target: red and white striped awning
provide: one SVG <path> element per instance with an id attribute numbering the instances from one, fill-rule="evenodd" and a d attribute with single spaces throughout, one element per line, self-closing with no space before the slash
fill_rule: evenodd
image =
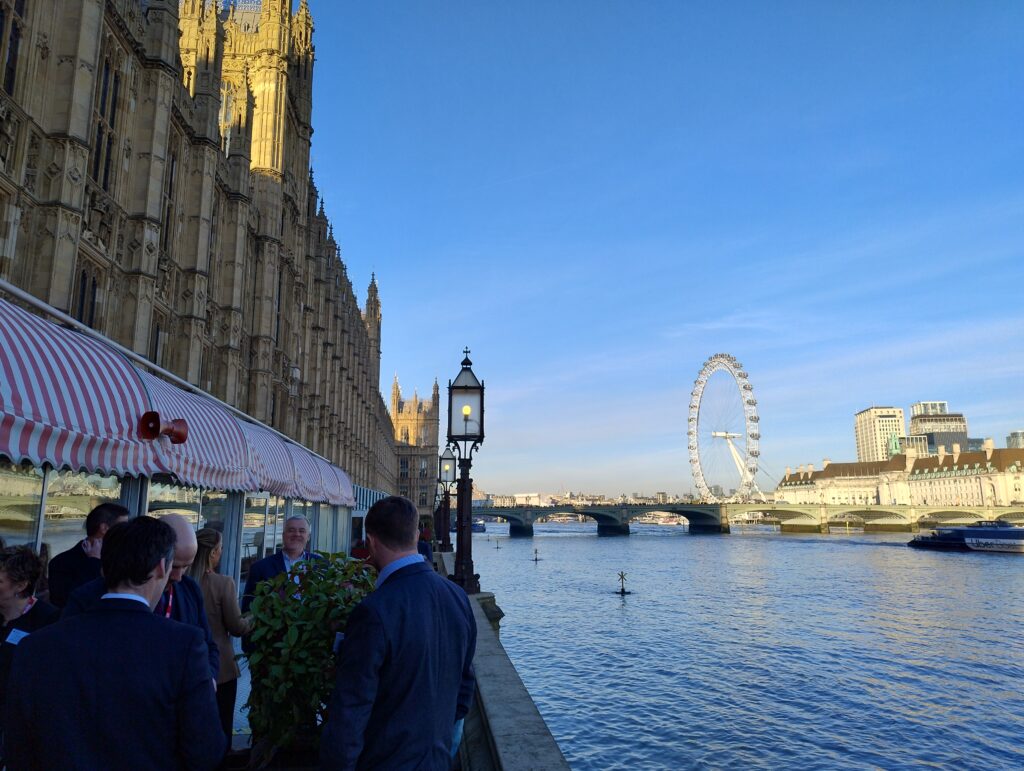
<path id="1" fill-rule="evenodd" d="M 299 445 L 286 442 L 286 447 L 294 463 L 296 491 L 299 497 L 312 502 L 322 502 L 351 507 L 355 505 L 351 482 L 342 470 L 318 456 L 309 452 Z"/>
<path id="2" fill-rule="evenodd" d="M 169 473 L 173 473 L 183 484 L 222 490 L 251 490 L 253 486 L 250 474 L 248 445 L 238 423 L 227 410 L 212 400 L 195 393 L 188 392 L 146 372 L 138 372 L 150 396 L 151 409 L 167 420 L 184 419 L 188 426 L 188 440 L 179 444 L 173 444 L 168 436 L 160 436 L 152 442 L 162 467 Z"/>
<path id="3" fill-rule="evenodd" d="M 133 365 L 126 356 L 104 342 L 49 322 L 0 298 L 0 453 L 15 462 L 30 461 L 33 465 L 115 475 L 150 476 L 166 472 L 186 485 L 229 491 L 266 491 L 283 497 L 348 506 L 355 505 L 352 485 L 345 472 L 301 446 L 281 437 L 264 426 L 241 420 L 212 398 L 179 388 Z M 149 441 L 140 435 L 140 418 L 145 412 L 156 411 L 162 421 L 185 419 L 189 435 L 184 443 L 173 444 L 167 435 Z"/>
<path id="4" fill-rule="evenodd" d="M 339 468 L 320 457 L 314 456 L 314 461 L 319 468 L 323 491 L 329 503 L 351 507 L 355 506 L 354 490 L 351 482 L 347 475 Z"/>
<path id="5" fill-rule="evenodd" d="M 276 434 L 263 426 L 236 418 L 238 424 L 249 446 L 250 454 L 250 469 L 254 482 L 253 489 L 263 491 L 286 498 L 296 497 L 295 470 L 291 455 L 284 440 Z"/>
<path id="6" fill-rule="evenodd" d="M 238 424 L 250 447 L 250 469 L 260 489 L 284 497 L 351 507 L 355 505 L 352 484 L 348 477 L 342 470 L 298 444 L 285 439 L 263 426 L 238 419 Z"/>
<path id="7" fill-rule="evenodd" d="M 0 452 L 15 462 L 31 461 L 34 465 L 118 475 L 147 476 L 161 470 L 152 444 L 139 436 L 139 417 L 149 409 L 149 399 L 138 372 L 122 354 L 84 335 L 58 326 L 0 299 Z"/>

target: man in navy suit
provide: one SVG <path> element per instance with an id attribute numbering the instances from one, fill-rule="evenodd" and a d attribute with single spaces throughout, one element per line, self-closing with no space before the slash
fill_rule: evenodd
<path id="1" fill-rule="evenodd" d="M 113 526 L 106 536 L 101 559 L 107 590 L 96 607 L 47 627 L 22 640 L 14 657 L 7 703 L 7 760 L 10 771 L 29 769 L 215 769 L 227 750 L 207 665 L 207 649 L 199 630 L 152 613 L 172 570 L 175 536 L 168 524 L 146 516 Z"/>
<path id="2" fill-rule="evenodd" d="M 216 682 L 220 664 L 219 649 L 213 640 L 204 605 L 202 591 L 198 583 L 187 575 L 196 555 L 198 546 L 193 525 L 176 513 L 162 516 L 161 521 L 170 526 L 176 537 L 173 562 L 166 588 L 156 604 L 155 614 L 199 628 L 206 644 L 211 677 Z M 89 582 L 73 591 L 63 613 L 64 618 L 72 617 L 98 605 L 106 589 L 103 577 Z"/>
<path id="3" fill-rule="evenodd" d="M 288 518 L 284 523 L 283 546 L 282 550 L 260 560 L 251 565 L 244 589 L 241 609 L 243 613 L 248 611 L 254 597 L 256 587 L 259 583 L 289 571 L 295 562 L 313 559 L 319 556 L 306 550 L 310 537 L 310 529 L 308 521 L 300 514 Z"/>
<path id="4" fill-rule="evenodd" d="M 476 626 L 466 593 L 461 588 L 436 574 L 416 551 L 418 514 L 414 503 L 395 495 L 375 503 L 364 520 L 371 562 L 379 571 L 376 591 L 366 597 L 350 616 L 340 650 L 335 687 L 321 742 L 321 766 L 332 769 L 449 769 L 454 724 L 467 715 L 476 685 L 472 665 L 476 641 Z"/>
<path id="5" fill-rule="evenodd" d="M 71 592 L 78 587 L 100 576 L 100 558 L 103 538 L 110 527 L 119 522 L 127 520 L 129 516 L 129 510 L 120 504 L 108 502 L 95 506 L 85 519 L 86 538 L 50 560 L 48 570 L 49 602 L 60 609 L 67 604 Z"/>

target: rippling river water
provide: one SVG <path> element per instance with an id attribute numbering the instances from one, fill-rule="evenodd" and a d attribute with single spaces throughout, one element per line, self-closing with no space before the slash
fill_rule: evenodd
<path id="1" fill-rule="evenodd" d="M 920 552 L 906 547 L 907 535 L 844 534 L 792 536 L 754 528 L 724 536 L 689 536 L 683 527 L 633 525 L 630 537 L 597 538 L 595 525 L 536 525 L 534 539 L 507 539 L 507 526 L 488 524 L 488 533 L 475 535 L 474 556 L 483 589 L 494 592 L 506 616 L 501 623 L 501 640 L 573 769 L 651 768 L 1024 768 L 1024 555 Z M 617 596 L 619 570 L 626 571 L 628 596 Z"/>

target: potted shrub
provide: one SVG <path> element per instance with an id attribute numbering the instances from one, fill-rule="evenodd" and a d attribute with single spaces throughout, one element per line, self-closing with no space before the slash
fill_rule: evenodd
<path id="1" fill-rule="evenodd" d="M 293 757 L 289 765 L 317 764 L 320 731 L 326 706 L 334 686 L 335 664 L 333 649 L 337 631 L 342 631 L 352 610 L 374 587 L 375 571 L 362 560 L 354 560 L 340 553 L 325 555 L 320 559 L 297 563 L 290 571 L 258 585 L 250 610 L 253 622 L 248 659 L 252 690 L 246 704 L 253 737 L 252 766 L 264 767 L 283 749 Z"/>

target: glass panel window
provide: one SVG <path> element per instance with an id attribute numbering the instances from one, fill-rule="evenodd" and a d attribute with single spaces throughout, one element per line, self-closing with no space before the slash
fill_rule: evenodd
<path id="1" fill-rule="evenodd" d="M 85 519 L 89 512 L 99 504 L 107 502 L 119 503 L 120 499 L 121 485 L 117 477 L 65 471 L 51 473 L 48 480 L 45 521 L 43 532 L 43 543 L 49 546 L 49 556 L 54 556 L 72 547 L 85 536 Z"/>
<path id="2" fill-rule="evenodd" d="M 173 513 L 178 514 L 188 520 L 197 530 L 202 517 L 202 504 L 203 492 L 200 488 L 179 486 L 174 484 L 153 482 L 150 486 L 148 512 L 151 516 L 158 517 Z"/>
<path id="3" fill-rule="evenodd" d="M 200 528 L 210 527 L 223 533 L 227 515 L 228 494 L 220 491 L 203 490 L 201 504 L 199 524 Z"/>
<path id="4" fill-rule="evenodd" d="M 332 552 L 336 549 L 335 538 L 335 527 L 337 516 L 337 508 L 328 504 L 320 504 L 318 518 L 317 541 L 316 539 L 315 550 L 322 552 Z"/>
<path id="5" fill-rule="evenodd" d="M 273 497 L 265 494 L 246 495 L 243 519 L 242 548 L 242 553 L 240 579 L 241 587 L 245 584 L 251 565 L 264 556 L 268 511 Z"/>
<path id="6" fill-rule="evenodd" d="M 279 497 L 274 497 L 271 502 L 267 525 L 268 530 L 264 553 L 266 557 L 279 550 L 279 541 L 283 534 L 286 505 L 286 500 Z"/>
<path id="7" fill-rule="evenodd" d="M 43 471 L 28 465 L 15 465 L 3 457 L 0 461 L 0 538 L 6 546 L 33 544 L 38 520 L 43 481 Z"/>

